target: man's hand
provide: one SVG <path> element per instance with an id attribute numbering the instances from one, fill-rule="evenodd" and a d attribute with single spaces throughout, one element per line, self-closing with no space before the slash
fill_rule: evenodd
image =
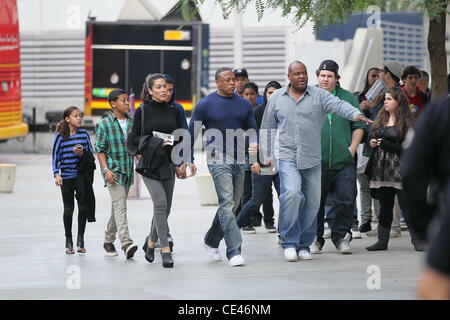
<path id="1" fill-rule="evenodd" d="M 358 121 L 365 122 L 367 126 L 368 125 L 374 122 L 363 115 L 362 114 L 358 114 L 354 119 L 354 121 Z"/>
<path id="2" fill-rule="evenodd" d="M 115 174 L 110 170 L 107 170 L 105 173 L 105 178 L 107 182 L 108 183 L 113 185 L 116 184 L 117 180 L 117 178 Z"/>
<path id="3" fill-rule="evenodd" d="M 349 152 L 351 153 L 352 157 L 354 157 L 357 150 L 357 149 L 351 147 L 353 146 L 351 146 L 349 147 L 348 148 Z"/>
<path id="4" fill-rule="evenodd" d="M 61 174 L 56 174 L 54 178 L 55 184 L 57 186 L 61 186 L 63 185 L 63 181 L 60 175 Z"/>
<path id="5" fill-rule="evenodd" d="M 197 171 L 197 169 L 195 165 L 196 164 L 190 163 L 189 162 L 188 166 L 191 172 L 192 173 L 188 176 L 191 177 L 195 176 L 195 175 Z"/>
<path id="6" fill-rule="evenodd" d="M 254 155 L 257 154 L 258 150 L 258 143 L 254 142 L 252 143 L 250 143 L 248 150 L 248 151 L 250 155 Z"/>
<path id="7" fill-rule="evenodd" d="M 251 170 L 253 174 L 257 174 L 259 175 L 261 173 L 260 168 L 260 166 L 258 162 L 255 162 L 255 163 L 251 165 Z"/>

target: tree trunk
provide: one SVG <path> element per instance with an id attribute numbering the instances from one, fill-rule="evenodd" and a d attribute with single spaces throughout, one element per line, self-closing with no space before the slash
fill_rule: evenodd
<path id="1" fill-rule="evenodd" d="M 447 58 L 445 46 L 446 38 L 445 40 L 446 30 L 446 13 L 444 12 L 437 17 L 436 19 L 430 20 L 428 41 L 428 48 L 431 65 L 431 76 L 432 84 L 431 88 L 432 92 L 432 101 L 444 95 L 447 95 L 448 86 L 447 79 Z"/>

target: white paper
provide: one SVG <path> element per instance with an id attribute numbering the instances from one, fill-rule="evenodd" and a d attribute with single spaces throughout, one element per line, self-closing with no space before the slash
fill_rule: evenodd
<path id="1" fill-rule="evenodd" d="M 161 132 L 153 131 L 153 136 L 167 141 L 169 145 L 172 145 L 173 147 L 174 141 L 174 135 L 162 133 Z"/>

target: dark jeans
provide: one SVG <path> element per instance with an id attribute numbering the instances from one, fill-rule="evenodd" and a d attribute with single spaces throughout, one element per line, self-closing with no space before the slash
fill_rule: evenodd
<path id="1" fill-rule="evenodd" d="M 272 183 L 273 183 L 279 197 L 280 191 L 280 182 L 278 174 L 274 175 L 258 175 L 252 174 L 252 196 L 248 202 L 244 206 L 237 216 L 237 222 L 239 227 L 250 225 L 252 220 L 255 218 L 255 213 L 259 213 L 258 210 L 261 205 L 265 202 L 269 195 L 272 196 Z M 272 208 L 272 213 L 264 211 L 264 222 L 266 226 L 270 226 L 274 225 L 274 221 L 273 216 L 274 216 L 273 207 Z"/>
<path id="2" fill-rule="evenodd" d="M 76 179 L 75 178 L 71 179 L 67 179 L 63 180 L 63 184 L 61 187 L 61 191 L 63 200 L 64 208 L 63 218 L 65 231 L 65 236 L 68 238 L 72 238 L 72 225 L 74 206 L 74 197 L 78 198 L 77 199 L 78 207 L 80 207 L 78 196 L 78 187 L 76 183 Z M 79 211 L 78 216 L 78 236 L 84 236 L 87 219 L 84 213 Z"/>
<path id="3" fill-rule="evenodd" d="M 393 210 L 395 198 L 395 195 L 397 195 L 399 205 L 404 214 L 405 222 L 408 227 L 412 241 L 417 240 L 424 240 L 414 230 L 411 225 L 409 213 L 405 210 L 405 203 L 406 199 L 403 190 L 398 189 L 391 187 L 382 187 L 377 189 L 376 190 L 376 196 L 378 197 L 380 205 L 379 224 L 382 226 L 390 229 L 393 219 Z"/>
<path id="4" fill-rule="evenodd" d="M 324 218 L 326 201 L 329 193 L 333 193 L 334 204 L 331 208 L 332 217 L 330 226 L 331 230 L 331 239 L 334 245 L 338 247 L 340 243 L 347 233 L 351 233 L 354 211 L 355 201 L 357 193 L 356 178 L 356 169 L 353 163 L 338 170 L 334 170 L 322 169 L 321 188 L 321 197 L 320 206 L 317 215 L 317 240 L 322 247 L 325 241 L 323 237 L 324 231 Z"/>

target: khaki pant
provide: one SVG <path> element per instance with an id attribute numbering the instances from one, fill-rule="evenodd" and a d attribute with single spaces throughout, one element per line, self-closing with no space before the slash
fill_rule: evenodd
<path id="1" fill-rule="evenodd" d="M 107 184 L 108 190 L 110 194 L 112 202 L 111 215 L 105 233 L 105 243 L 114 243 L 116 237 L 116 233 L 118 233 L 122 248 L 123 249 L 127 245 L 133 243 L 132 239 L 130 238 L 129 233 L 127 218 L 127 211 L 126 200 L 128 195 L 129 189 L 124 188 L 123 186 L 118 183 L 114 184 Z"/>

